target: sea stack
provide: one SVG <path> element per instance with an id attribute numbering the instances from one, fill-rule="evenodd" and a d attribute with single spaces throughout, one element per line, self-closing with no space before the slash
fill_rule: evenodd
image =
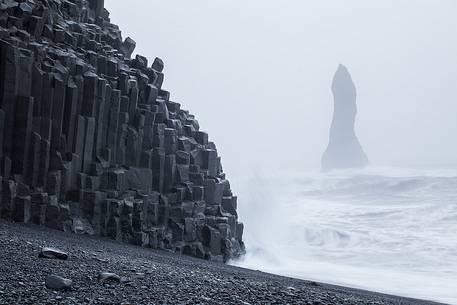
<path id="1" fill-rule="evenodd" d="M 348 70 L 345 66 L 339 65 L 334 77 L 332 85 L 332 90 L 334 97 L 334 114 L 330 130 L 329 143 L 327 148 L 322 157 L 322 170 L 325 171 L 335 169 L 362 168 L 368 165 L 369 161 L 359 142 L 354 130 L 357 111 L 356 99 L 357 97 L 356 87 Z"/>

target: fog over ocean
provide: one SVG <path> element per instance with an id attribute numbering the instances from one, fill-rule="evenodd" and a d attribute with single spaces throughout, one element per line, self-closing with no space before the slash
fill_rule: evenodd
<path id="1" fill-rule="evenodd" d="M 377 167 L 371 167 L 363 170 L 340 171 L 328 173 L 314 173 L 284 172 L 269 176 L 259 173 L 244 183 L 245 188 L 240 185 L 240 197 L 244 199 L 240 211 L 246 224 L 247 256 L 243 259 L 232 263 L 238 266 L 289 276 L 405 296 L 457 304 L 457 183 L 457 169 L 416 169 Z"/>
<path id="2" fill-rule="evenodd" d="M 339 64 L 343 64 L 349 69 L 357 89 L 358 116 L 356 122 L 356 132 L 362 145 L 372 164 L 411 166 L 457 164 L 457 89 L 457 0 L 292 0 L 285 2 L 273 0 L 200 0 L 188 1 L 130 0 L 129 5 L 119 0 L 106 0 L 113 21 L 119 24 L 125 37 L 130 36 L 138 42 L 135 52 L 152 58 L 159 55 L 165 62 L 165 76 L 164 88 L 171 92 L 171 99 L 196 115 L 201 127 L 217 145 L 227 176 L 231 182 L 242 179 L 246 172 L 259 167 L 267 172 L 282 168 L 319 168 L 321 156 L 327 145 L 333 108 L 332 79 Z M 153 11 L 160 12 L 151 18 Z"/>

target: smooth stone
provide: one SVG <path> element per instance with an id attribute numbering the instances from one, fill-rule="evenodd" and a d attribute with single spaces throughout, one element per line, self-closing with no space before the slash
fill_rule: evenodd
<path id="1" fill-rule="evenodd" d="M 113 282 L 121 282 L 121 277 L 114 273 L 103 272 L 98 275 L 98 280 L 100 283 L 104 283 L 108 281 Z"/>
<path id="2" fill-rule="evenodd" d="M 45 284 L 48 289 L 57 290 L 67 290 L 71 289 L 72 284 L 72 280 L 68 279 L 59 276 L 53 275 L 51 275 L 46 278 L 45 283 Z"/>
<path id="3" fill-rule="evenodd" d="M 63 260 L 67 260 L 68 258 L 68 254 L 58 249 L 45 247 L 44 249 L 43 247 L 39 255 L 40 258 L 57 259 Z"/>

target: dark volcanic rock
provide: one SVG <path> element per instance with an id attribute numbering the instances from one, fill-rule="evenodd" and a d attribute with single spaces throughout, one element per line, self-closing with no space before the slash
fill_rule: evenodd
<path id="1" fill-rule="evenodd" d="M 236 200 L 226 179 L 215 147 L 192 114 L 170 99 L 170 93 L 162 88 L 164 63 L 159 57 L 149 65 L 146 57 L 139 55 L 131 58 L 137 43 L 131 37 L 123 40 L 119 27 L 111 23 L 103 0 L 66 0 L 26 1 L 2 0 L 0 7 L 0 217 L 19 222 L 31 223 L 69 232 L 110 237 L 117 240 L 146 247 L 166 249 L 206 259 L 227 260 L 243 253 L 242 224 L 237 221 Z"/>
<path id="2" fill-rule="evenodd" d="M 98 280 L 100 283 L 111 282 L 117 282 L 117 283 L 121 282 L 121 277 L 114 273 L 103 272 L 98 275 Z"/>
<path id="3" fill-rule="evenodd" d="M 39 256 L 41 258 L 58 259 L 63 260 L 67 260 L 68 256 L 68 254 L 64 252 L 57 249 L 49 248 L 43 248 L 40 253 Z"/>
<path id="4" fill-rule="evenodd" d="M 322 158 L 322 169 L 325 171 L 333 169 L 358 168 L 368 165 L 368 159 L 361 146 L 354 130 L 355 120 L 357 112 L 356 97 L 357 97 L 356 88 L 346 67 L 340 64 L 333 79 L 332 90 L 334 97 L 334 112 L 333 119 L 330 131 L 329 144 Z"/>
<path id="5" fill-rule="evenodd" d="M 78 305 L 85 304 L 101 305 L 122 304 L 148 305 L 153 304 L 206 304 L 210 305 L 229 304 L 314 304 L 339 305 L 428 305 L 437 304 L 430 301 L 421 301 L 289 278 L 283 277 L 179 255 L 173 253 L 142 248 L 101 238 L 76 235 L 31 225 L 15 224 L 0 220 L 0 305 L 18 304 L 22 305 L 53 304 Z M 39 259 L 33 254 L 43 244 L 52 244 L 61 249 L 67 249 L 73 258 L 64 262 Z M 40 283 L 50 274 L 55 273 L 73 279 L 72 291 L 56 291 L 44 288 Z M 121 283 L 113 282 L 99 283 L 97 279 L 98 272 L 115 271 L 121 278 Z"/>
<path id="6" fill-rule="evenodd" d="M 68 279 L 59 276 L 53 275 L 51 275 L 46 278 L 45 283 L 45 284 L 48 289 L 57 290 L 70 290 L 72 285 L 72 281 Z"/>

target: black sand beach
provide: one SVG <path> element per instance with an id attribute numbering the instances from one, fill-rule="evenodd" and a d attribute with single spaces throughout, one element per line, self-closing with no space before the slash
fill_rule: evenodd
<path id="1" fill-rule="evenodd" d="M 416 300 L 288 278 L 182 256 L 162 251 L 158 251 L 115 242 L 105 239 L 74 235 L 35 226 L 15 224 L 0 220 L 0 304 L 128 304 L 308 304 L 323 305 L 354 304 L 389 305 L 438 304 L 433 302 Z M 71 290 L 57 291 L 46 288 L 45 281 L 48 275 L 56 275 L 72 280 Z M 69 254 L 68 260 L 46 259 L 38 257 L 42 247 L 55 247 Z M 115 273 L 121 277 L 121 281 L 98 282 L 98 275 L 102 272 Z"/>

